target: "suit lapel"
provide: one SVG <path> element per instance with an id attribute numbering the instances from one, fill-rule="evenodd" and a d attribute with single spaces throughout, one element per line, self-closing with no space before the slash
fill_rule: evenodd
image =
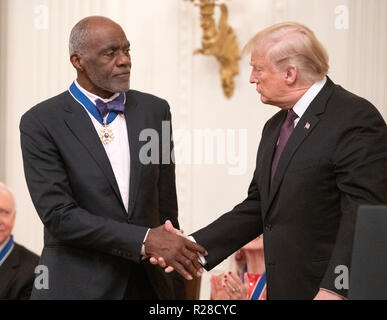
<path id="1" fill-rule="evenodd" d="M 83 106 L 78 103 L 69 93 L 65 110 L 65 121 L 67 125 L 74 134 L 75 136 L 89 152 L 91 156 L 96 162 L 109 182 L 120 202 L 123 203 L 117 182 L 116 181 L 112 167 L 106 153 L 93 124 L 89 116 Z"/>
<path id="2" fill-rule="evenodd" d="M 323 88 L 310 105 L 299 121 L 287 143 L 282 153 L 277 169 L 270 187 L 269 198 L 265 212 L 268 212 L 279 189 L 289 164 L 294 155 L 303 142 L 311 133 L 318 124 L 320 120 L 319 115 L 321 115 L 325 110 L 327 102 L 333 91 L 334 85 L 332 81 L 327 77 L 327 81 Z M 274 152 L 274 148 L 273 146 L 270 162 L 266 164 L 265 170 L 268 174 L 268 178 L 270 182 L 271 160 Z M 274 146 L 275 146 L 277 140 L 274 140 Z M 278 130 L 277 137 L 278 138 L 279 131 Z"/>
<path id="3" fill-rule="evenodd" d="M 141 130 L 145 128 L 144 120 L 140 113 L 141 110 L 136 99 L 134 98 L 133 94 L 129 91 L 126 95 L 126 99 L 125 116 L 127 126 L 128 136 L 130 151 L 130 178 L 129 199 L 128 214 L 130 219 L 133 214 L 133 211 L 136 197 L 141 179 L 142 166 L 139 159 L 139 155 L 140 149 L 142 144 L 140 143 L 139 138 Z"/>
<path id="4" fill-rule="evenodd" d="M 281 126 L 286 117 L 286 111 L 281 111 L 282 114 L 279 115 L 277 120 L 271 125 L 272 127 L 269 132 L 268 136 L 266 139 L 266 143 L 264 149 L 263 161 L 262 166 L 262 177 L 263 185 L 261 188 L 261 197 L 263 213 L 264 216 L 267 209 L 269 198 L 270 193 L 271 173 L 271 166 L 274 153 L 277 142 L 279 137 Z"/>

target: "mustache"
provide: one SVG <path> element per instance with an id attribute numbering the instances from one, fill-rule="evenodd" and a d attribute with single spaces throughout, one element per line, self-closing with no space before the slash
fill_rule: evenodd
<path id="1" fill-rule="evenodd" d="M 131 69 L 129 69 L 124 71 L 123 71 L 119 73 L 113 75 L 113 76 L 117 76 L 130 75 L 131 71 Z"/>

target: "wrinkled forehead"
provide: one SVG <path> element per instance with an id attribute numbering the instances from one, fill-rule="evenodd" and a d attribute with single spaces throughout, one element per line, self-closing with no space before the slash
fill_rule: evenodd
<path id="1" fill-rule="evenodd" d="M 91 47 L 99 48 L 102 46 L 109 46 L 113 44 L 125 45 L 129 43 L 125 33 L 121 26 L 111 21 L 104 21 L 99 23 L 96 21 L 91 21 L 88 25 L 88 35 L 87 44 Z"/>

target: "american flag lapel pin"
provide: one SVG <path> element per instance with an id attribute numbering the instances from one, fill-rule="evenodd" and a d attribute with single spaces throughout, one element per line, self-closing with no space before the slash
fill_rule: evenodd
<path id="1" fill-rule="evenodd" d="M 308 122 L 306 123 L 304 128 L 308 130 L 309 130 L 310 126 L 310 123 Z"/>

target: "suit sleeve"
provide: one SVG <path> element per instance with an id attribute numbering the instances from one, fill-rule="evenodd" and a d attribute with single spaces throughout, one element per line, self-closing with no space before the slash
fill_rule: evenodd
<path id="1" fill-rule="evenodd" d="M 45 227 L 56 239 L 69 245 L 93 249 L 139 262 L 142 242 L 145 236 L 147 228 L 124 223 L 92 214 L 78 206 L 73 196 L 66 172 L 66 167 L 56 145 L 48 132 L 32 112 L 28 112 L 22 117 L 20 125 L 22 150 L 25 176 L 32 200 L 39 215 Z"/>
<path id="2" fill-rule="evenodd" d="M 327 270 L 320 286 L 343 296 L 347 296 L 347 290 L 338 290 L 335 286 L 335 280 L 338 275 L 334 273 L 336 267 L 342 265 L 350 267 L 357 212 L 358 207 L 363 204 L 375 205 L 387 203 L 387 127 L 382 117 L 372 105 L 363 105 L 362 108 L 354 108 L 351 125 L 344 133 L 340 139 L 335 152 L 333 162 L 335 166 L 335 172 L 337 185 L 341 195 L 341 218 L 335 246 Z"/>
<path id="3" fill-rule="evenodd" d="M 259 191 L 256 182 L 255 172 L 248 191 L 248 195 L 246 199 L 235 207 L 230 212 L 226 213 L 206 227 L 192 234 L 196 242 L 205 247 L 208 252 L 206 259 L 207 263 L 205 267 L 208 271 L 220 263 L 230 255 L 261 234 L 263 230 L 261 215 L 261 207 Z"/>

